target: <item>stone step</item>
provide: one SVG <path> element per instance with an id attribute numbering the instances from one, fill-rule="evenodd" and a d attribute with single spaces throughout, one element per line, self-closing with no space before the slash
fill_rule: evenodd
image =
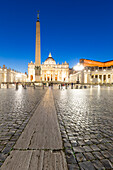
<path id="1" fill-rule="evenodd" d="M 67 165 L 65 160 L 65 156 L 63 152 L 64 151 L 57 151 L 53 152 L 49 150 L 50 151 L 38 150 L 28 150 L 24 151 L 18 150 L 13 150 L 10 155 L 6 160 L 2 167 L 1 166 L 1 170 L 67 170 Z"/>

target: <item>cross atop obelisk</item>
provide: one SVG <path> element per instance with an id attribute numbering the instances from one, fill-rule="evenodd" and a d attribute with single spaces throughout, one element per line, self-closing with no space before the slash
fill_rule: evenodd
<path id="1" fill-rule="evenodd" d="M 38 9 L 37 14 L 37 21 L 39 21 L 39 13 L 40 11 Z"/>

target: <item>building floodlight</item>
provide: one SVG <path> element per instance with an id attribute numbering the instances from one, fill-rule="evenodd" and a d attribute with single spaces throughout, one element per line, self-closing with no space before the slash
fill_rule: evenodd
<path id="1" fill-rule="evenodd" d="M 15 76 L 19 78 L 21 77 L 21 74 L 19 73 Z"/>
<path id="2" fill-rule="evenodd" d="M 72 68 L 76 71 L 82 71 L 84 68 L 84 66 L 79 63 L 77 65 Z"/>

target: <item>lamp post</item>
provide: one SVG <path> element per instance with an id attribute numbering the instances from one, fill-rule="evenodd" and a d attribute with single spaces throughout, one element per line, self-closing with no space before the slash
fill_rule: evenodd
<path id="1" fill-rule="evenodd" d="M 73 67 L 74 70 L 78 72 L 80 71 L 81 71 L 85 68 L 84 67 L 82 64 L 78 63 L 77 65 Z M 78 73 L 77 80 L 78 84 L 79 82 L 79 73 Z"/>
<path id="2" fill-rule="evenodd" d="M 84 67 L 82 64 L 78 63 L 77 65 L 72 68 L 76 71 L 81 71 L 85 68 Z"/>

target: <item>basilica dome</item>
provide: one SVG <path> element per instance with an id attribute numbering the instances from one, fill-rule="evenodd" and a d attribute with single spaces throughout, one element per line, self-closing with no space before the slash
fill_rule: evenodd
<path id="1" fill-rule="evenodd" d="M 56 64 L 55 60 L 53 59 L 51 53 L 49 53 L 49 55 L 47 59 L 45 60 L 44 64 Z"/>

